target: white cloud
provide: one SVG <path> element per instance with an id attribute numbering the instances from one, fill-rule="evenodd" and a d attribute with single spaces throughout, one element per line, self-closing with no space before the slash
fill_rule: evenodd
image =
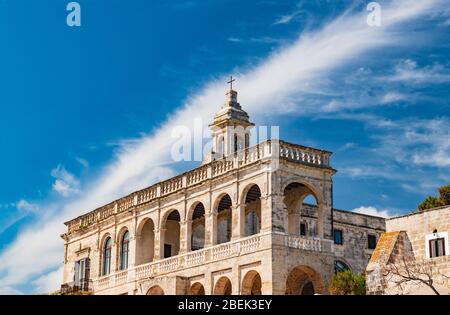
<path id="1" fill-rule="evenodd" d="M 89 167 L 89 163 L 86 159 L 79 157 L 77 157 L 76 160 L 78 163 L 82 165 L 84 169 L 88 169 Z"/>
<path id="2" fill-rule="evenodd" d="M 389 133 L 379 136 L 380 144 L 378 152 L 391 157 L 400 162 L 421 165 L 439 167 L 450 167 L 450 119 L 442 117 L 443 118 L 425 119 L 406 119 L 391 123 L 389 127 Z"/>
<path id="3" fill-rule="evenodd" d="M 0 295 L 23 295 L 24 293 L 10 286 L 0 286 Z"/>
<path id="4" fill-rule="evenodd" d="M 273 25 L 288 24 L 293 21 L 300 15 L 305 12 L 303 11 L 305 10 L 297 9 L 296 10 L 288 14 L 283 15 L 279 16 L 273 24 Z M 301 2 L 298 6 L 299 7 L 301 6 Z"/>
<path id="5" fill-rule="evenodd" d="M 16 204 L 16 208 L 22 212 L 28 213 L 33 212 L 31 213 L 36 212 L 39 210 L 39 206 L 37 204 L 31 203 L 23 199 L 20 199 Z"/>
<path id="6" fill-rule="evenodd" d="M 361 206 L 363 207 L 356 208 L 350 211 L 358 213 L 363 214 L 387 218 L 391 217 L 390 211 L 386 209 L 381 210 L 376 208 L 377 207 L 369 206 Z"/>
<path id="7" fill-rule="evenodd" d="M 39 294 L 45 294 L 54 292 L 60 288 L 62 281 L 63 270 L 63 266 L 62 266 L 57 269 L 47 274 L 45 274 L 33 281 L 33 283 L 36 287 L 35 292 Z"/>
<path id="8" fill-rule="evenodd" d="M 235 37 L 230 37 L 226 39 L 229 41 L 232 42 L 242 42 L 242 39 Z"/>
<path id="9" fill-rule="evenodd" d="M 407 95 L 402 93 L 396 92 L 389 92 L 385 94 L 384 94 L 380 102 L 384 104 L 396 102 L 409 100 L 410 98 L 411 97 Z"/>
<path id="10" fill-rule="evenodd" d="M 450 69 L 444 66 L 439 64 L 435 64 L 430 66 L 419 67 L 415 61 L 408 59 L 406 59 L 397 64 L 393 75 L 381 78 L 384 80 L 393 81 L 398 81 L 403 82 L 408 84 L 437 83 L 445 83 L 450 82 Z"/>
<path id="11" fill-rule="evenodd" d="M 185 105 L 177 110 L 164 124 L 151 135 L 145 135 L 137 139 L 122 142 L 117 149 L 111 162 L 105 166 L 99 177 L 80 187 L 77 179 L 62 167 L 57 167 L 53 175 L 56 179 L 53 188 L 64 196 L 79 192 L 78 197 L 66 204 L 49 205 L 52 216 L 43 214 L 43 218 L 26 227 L 11 244 L 0 255 L 0 282 L 4 288 L 27 282 L 36 277 L 35 285 L 43 286 L 54 281 L 55 274 L 44 276 L 43 271 L 58 268 L 63 256 L 63 243 L 58 237 L 64 230 L 63 222 L 132 191 L 173 175 L 174 171 L 167 166 L 170 162 L 171 130 L 178 125 L 186 125 L 192 127 L 194 117 L 201 117 L 206 124 L 223 101 L 223 96 L 225 79 L 221 77 L 212 81 L 186 100 Z M 272 116 L 294 111 L 320 111 L 320 107 L 305 109 L 298 101 L 299 97 L 320 78 L 326 75 L 329 71 L 361 56 L 368 51 L 388 45 L 395 45 L 406 36 L 396 28 L 395 34 L 390 32 L 391 26 L 419 17 L 441 3 L 437 0 L 427 1 L 396 1 L 390 6 L 385 6 L 383 12 L 383 27 L 377 28 L 368 27 L 366 23 L 366 12 L 341 17 L 317 31 L 302 34 L 292 45 L 282 47 L 257 66 L 239 71 L 239 81 L 240 101 L 255 120 L 262 119 L 267 112 Z"/>
<path id="12" fill-rule="evenodd" d="M 79 187 L 80 183 L 75 177 L 75 176 L 66 170 L 62 165 L 59 165 L 51 171 L 51 176 L 55 178 L 55 182 L 53 184 L 53 189 L 61 195 L 67 197 L 79 193 Z"/>

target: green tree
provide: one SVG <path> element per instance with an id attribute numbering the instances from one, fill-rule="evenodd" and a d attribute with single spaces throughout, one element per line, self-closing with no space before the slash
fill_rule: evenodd
<path id="1" fill-rule="evenodd" d="M 439 188 L 439 190 L 440 198 L 443 203 L 443 205 L 450 205 L 450 185 L 446 185 Z"/>
<path id="2" fill-rule="evenodd" d="M 428 196 L 418 207 L 419 211 L 423 211 L 425 210 L 434 208 L 442 206 L 443 204 L 440 198 L 433 196 Z"/>
<path id="3" fill-rule="evenodd" d="M 366 293 L 365 277 L 364 274 L 356 274 L 349 270 L 345 270 L 334 275 L 331 281 L 330 287 L 329 289 L 331 294 L 336 295 L 365 295 Z"/>

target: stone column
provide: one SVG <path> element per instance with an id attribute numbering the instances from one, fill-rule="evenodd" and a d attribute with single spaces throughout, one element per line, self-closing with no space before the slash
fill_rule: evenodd
<path id="1" fill-rule="evenodd" d="M 210 212 L 206 214 L 205 215 L 205 247 L 213 246 L 217 244 L 217 216 L 217 212 Z"/>
<path id="2" fill-rule="evenodd" d="M 208 268 L 205 273 L 205 279 L 204 283 L 205 295 L 212 295 L 213 293 L 214 284 L 213 281 L 213 277 L 210 270 Z"/>
<path id="3" fill-rule="evenodd" d="M 236 240 L 245 237 L 245 204 L 239 204 L 235 206 L 232 206 L 232 235 L 231 240 Z"/>
<path id="4" fill-rule="evenodd" d="M 111 235 L 113 242 L 111 250 L 111 257 L 110 274 L 111 274 L 115 273 L 118 269 L 118 264 L 120 249 L 120 243 L 116 241 L 116 237 L 117 235 L 115 233 Z"/>
<path id="5" fill-rule="evenodd" d="M 154 253 L 154 260 L 164 259 L 164 245 L 165 239 L 164 241 L 165 235 L 165 231 L 167 230 L 163 228 L 161 229 L 155 229 L 154 247 L 155 252 Z"/>
<path id="6" fill-rule="evenodd" d="M 240 280 L 241 282 L 240 276 L 239 267 L 238 265 L 234 265 L 232 271 L 232 276 L 230 280 L 232 285 L 232 295 L 240 295 Z"/>
<path id="7" fill-rule="evenodd" d="M 269 195 L 265 201 L 264 211 L 265 215 L 263 215 L 263 229 L 264 231 L 269 230 L 280 232 L 287 233 L 288 229 L 288 219 L 287 210 L 283 200 L 283 195 L 275 195 Z"/>
<path id="8" fill-rule="evenodd" d="M 191 246 L 192 220 L 186 220 L 180 222 L 180 247 L 179 254 L 182 254 L 190 251 L 191 250 Z"/>
<path id="9" fill-rule="evenodd" d="M 131 268 L 135 266 L 136 258 L 137 237 L 138 236 L 131 236 L 129 239 L 128 261 L 128 268 Z"/>

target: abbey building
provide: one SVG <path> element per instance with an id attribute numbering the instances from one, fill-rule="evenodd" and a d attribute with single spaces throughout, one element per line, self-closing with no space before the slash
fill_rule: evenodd
<path id="1" fill-rule="evenodd" d="M 213 152 L 207 156 L 199 167 L 126 196 L 67 222 L 67 231 L 64 235 L 64 276 L 61 294 L 119 294 L 140 295 L 171 294 L 191 295 L 210 294 L 226 295 L 251 294 L 327 294 L 329 282 L 334 272 L 349 268 L 359 273 L 364 271 L 380 236 L 385 230 L 385 219 L 333 209 L 333 175 L 337 172 L 330 164 L 331 152 L 276 140 L 269 140 L 250 147 L 251 122 L 249 116 L 238 102 L 236 91 L 230 89 L 222 106 L 215 116 L 211 125 L 213 141 Z M 313 196 L 314 205 L 303 202 L 307 196 Z"/>

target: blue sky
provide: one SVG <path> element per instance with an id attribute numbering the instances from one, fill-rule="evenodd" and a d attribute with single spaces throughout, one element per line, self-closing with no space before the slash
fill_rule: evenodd
<path id="1" fill-rule="evenodd" d="M 192 167 L 195 163 L 168 163 L 172 128 L 179 124 L 192 125 L 192 117 L 200 117 L 206 125 L 221 105 L 227 87 L 226 78 L 232 74 L 237 78 L 236 86 L 241 104 L 258 125 L 279 125 L 281 138 L 292 142 L 333 151 L 332 165 L 339 171 L 334 178 L 334 205 L 338 208 L 387 215 L 401 214 L 413 210 L 422 199 L 450 180 L 450 121 L 449 112 L 450 70 L 450 8 L 445 0 L 409 1 L 381 1 L 382 25 L 370 28 L 366 22 L 368 1 L 236 1 L 232 0 L 202 1 L 91 1 L 81 0 L 81 27 L 66 26 L 66 1 L 1 0 L 0 5 L 0 131 L 1 158 L 0 169 L 0 261 L 0 293 L 28 293 L 48 291 L 57 287 L 60 281 L 63 244 L 59 236 L 64 230 L 62 222 L 125 194 Z"/>

